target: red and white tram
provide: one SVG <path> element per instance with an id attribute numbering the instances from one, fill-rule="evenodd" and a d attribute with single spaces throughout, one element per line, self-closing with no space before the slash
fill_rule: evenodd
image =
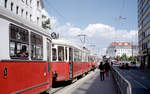
<path id="1" fill-rule="evenodd" d="M 81 48 L 66 40 L 53 40 L 52 43 L 52 57 L 51 68 L 53 75 L 53 80 L 56 81 L 67 81 L 72 80 L 82 75 L 88 73 L 86 72 L 90 71 L 89 67 L 88 58 L 89 51 L 85 49 Z"/>
<path id="2" fill-rule="evenodd" d="M 15 94 L 19 93 L 26 94 L 35 94 L 47 91 L 51 88 L 52 84 L 52 80 L 57 81 L 68 81 L 87 73 L 91 70 L 92 63 L 89 63 L 88 59 L 90 52 L 87 50 L 79 47 L 65 40 L 66 41 L 58 40 L 53 40 L 52 42 L 51 38 L 48 33 L 47 33 L 41 28 L 25 20 L 19 16 L 17 16 L 14 14 L 10 13 L 5 9 L 0 9 L 0 25 L 1 29 L 0 36 L 0 70 L 0 94 L 11 94 L 9 93 Z"/>
<path id="3" fill-rule="evenodd" d="M 98 61 L 98 57 L 96 55 L 91 53 L 88 57 L 88 59 L 90 66 L 90 70 L 95 70 L 95 69 L 97 66 Z"/>
<path id="4" fill-rule="evenodd" d="M 41 92 L 49 90 L 52 84 L 52 78 L 51 80 L 52 75 L 50 69 L 50 59 L 51 40 L 49 35 L 42 29 L 33 24 L 29 23 L 22 18 L 11 13 L 9 15 L 9 11 L 5 10 L 1 10 L 0 13 L 0 25 L 1 29 L 0 36 L 0 83 L 0 94 L 10 94 L 10 93 L 14 94 L 21 93 L 26 94 L 30 94 L 41 93 Z"/>

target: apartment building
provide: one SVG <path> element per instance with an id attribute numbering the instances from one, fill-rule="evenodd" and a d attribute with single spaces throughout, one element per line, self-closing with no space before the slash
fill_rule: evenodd
<path id="1" fill-rule="evenodd" d="M 144 64 L 148 67 L 150 67 L 150 0 L 138 0 L 138 28 L 139 28 L 138 32 L 138 36 L 139 50 L 140 57 L 141 63 L 146 63 Z"/>
<path id="2" fill-rule="evenodd" d="M 6 9 L 8 10 L 6 11 L 11 11 L 12 14 L 16 14 L 16 16 L 18 16 L 22 18 L 27 21 L 28 21 L 33 24 L 35 24 L 42 27 L 42 23 L 44 19 L 45 20 L 45 16 L 47 19 L 48 15 L 45 14 L 48 14 L 44 12 L 46 12 L 44 9 L 43 1 L 41 0 L 0 0 L 0 7 Z M 44 18 L 43 17 L 44 15 Z"/>
<path id="3" fill-rule="evenodd" d="M 117 56 L 121 56 L 120 57 L 124 54 L 126 54 L 127 57 L 133 56 L 137 56 L 138 54 L 138 46 L 137 45 L 133 45 L 129 42 L 114 42 L 110 43 L 109 47 L 107 49 L 106 54 L 111 57 L 114 58 Z"/>

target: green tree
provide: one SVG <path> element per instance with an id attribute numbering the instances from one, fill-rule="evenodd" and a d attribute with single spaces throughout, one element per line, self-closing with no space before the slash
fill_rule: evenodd
<path id="1" fill-rule="evenodd" d="M 115 59 L 115 60 L 120 61 L 120 56 L 116 56 Z"/>
<path id="2" fill-rule="evenodd" d="M 45 29 L 51 29 L 50 23 L 50 19 L 49 18 L 47 19 L 48 18 L 44 15 L 42 15 L 42 19 L 44 19 L 46 20 L 42 22 L 42 27 Z"/>
<path id="3" fill-rule="evenodd" d="M 121 57 L 123 61 L 126 61 L 128 58 L 124 52 Z"/>
<path id="4" fill-rule="evenodd" d="M 51 29 L 50 22 L 50 21 L 49 17 L 46 21 L 42 22 L 42 27 L 45 29 Z"/>
<path id="5" fill-rule="evenodd" d="M 131 55 L 128 59 L 128 61 L 132 61 L 132 57 Z"/>

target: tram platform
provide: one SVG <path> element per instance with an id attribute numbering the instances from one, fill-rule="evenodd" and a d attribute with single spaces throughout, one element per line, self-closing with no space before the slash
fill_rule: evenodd
<path id="1" fill-rule="evenodd" d="M 116 92 L 115 85 L 114 85 L 111 73 L 110 73 L 109 77 L 106 77 L 106 74 L 105 76 L 105 80 L 103 81 L 100 80 L 100 77 L 99 70 L 96 70 L 96 71 L 91 74 L 93 75 L 89 75 L 91 76 L 86 80 L 75 90 L 70 94 L 117 94 Z"/>
<path id="2" fill-rule="evenodd" d="M 86 76 L 82 78 L 76 82 L 71 85 L 67 88 L 64 89 L 59 92 L 55 93 L 58 94 L 117 94 L 117 91 L 115 87 L 115 83 L 113 81 L 112 74 L 110 73 L 109 77 L 106 77 L 106 74 L 105 76 L 105 80 L 103 81 L 100 80 L 100 73 L 98 69 L 93 72 L 91 72 Z"/>

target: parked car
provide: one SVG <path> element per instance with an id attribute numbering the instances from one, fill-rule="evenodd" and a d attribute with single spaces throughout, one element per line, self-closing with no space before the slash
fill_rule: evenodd
<path id="1" fill-rule="evenodd" d="M 113 66 L 119 66 L 120 63 L 117 61 L 113 61 Z"/>
<path id="2" fill-rule="evenodd" d="M 132 68 L 136 68 L 136 62 L 132 61 L 130 63 L 130 67 Z"/>
<path id="3" fill-rule="evenodd" d="M 122 69 L 129 69 L 129 63 L 127 62 L 123 62 L 121 63 L 120 63 L 119 67 Z"/>

